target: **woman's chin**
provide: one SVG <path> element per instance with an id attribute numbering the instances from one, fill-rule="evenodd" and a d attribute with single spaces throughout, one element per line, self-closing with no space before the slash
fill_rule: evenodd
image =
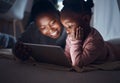
<path id="1" fill-rule="evenodd" d="M 51 38 L 56 39 L 60 36 L 51 36 Z"/>

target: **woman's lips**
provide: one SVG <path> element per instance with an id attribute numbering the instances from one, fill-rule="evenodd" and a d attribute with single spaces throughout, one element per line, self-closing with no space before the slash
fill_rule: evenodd
<path id="1" fill-rule="evenodd" d="M 55 38 L 58 37 L 59 33 L 59 31 L 56 31 L 50 34 L 51 36 L 51 37 Z"/>
<path id="2" fill-rule="evenodd" d="M 56 36 L 58 33 L 58 31 L 54 31 L 56 32 L 51 33 L 51 36 Z"/>

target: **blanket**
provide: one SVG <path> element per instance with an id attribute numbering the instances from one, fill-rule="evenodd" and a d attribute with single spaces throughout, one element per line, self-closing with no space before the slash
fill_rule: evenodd
<path id="1" fill-rule="evenodd" d="M 52 64 L 44 63 L 37 62 L 33 60 L 29 60 L 24 62 L 16 60 L 13 54 L 12 55 L 12 50 L 10 49 L 0 49 L 0 61 L 2 59 L 11 60 L 15 61 L 15 64 L 17 61 L 17 64 L 24 64 L 31 65 L 35 67 L 39 67 L 45 69 L 53 70 L 66 71 L 74 71 L 74 70 L 78 72 L 84 72 L 91 71 L 100 70 L 109 71 L 116 70 L 120 70 L 120 61 L 108 62 L 107 62 L 100 64 L 92 64 L 85 66 L 81 68 L 77 67 L 78 68 L 70 68 L 62 66 Z"/>

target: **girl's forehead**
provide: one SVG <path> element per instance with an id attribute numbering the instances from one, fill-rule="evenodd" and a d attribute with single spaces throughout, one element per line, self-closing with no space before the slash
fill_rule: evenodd
<path id="1" fill-rule="evenodd" d="M 67 11 L 62 13 L 61 14 L 61 18 L 63 19 L 67 19 L 65 18 L 70 19 L 76 19 L 77 18 L 78 20 L 81 15 L 82 14 L 79 14 L 73 12 Z"/>
<path id="2" fill-rule="evenodd" d="M 60 14 L 62 15 L 60 16 L 72 16 L 73 17 L 74 16 L 79 17 L 86 14 L 84 11 L 79 12 L 81 11 L 78 12 L 73 10 L 71 10 L 67 9 L 69 10 L 63 9 Z"/>
<path id="3" fill-rule="evenodd" d="M 74 22 L 79 20 L 79 17 L 75 16 L 71 16 L 70 15 L 63 17 L 60 19 L 68 22 Z"/>

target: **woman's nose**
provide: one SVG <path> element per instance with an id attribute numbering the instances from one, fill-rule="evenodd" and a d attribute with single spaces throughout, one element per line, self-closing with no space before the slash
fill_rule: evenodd
<path id="1" fill-rule="evenodd" d="M 47 33 L 50 34 L 53 32 L 53 31 L 49 25 L 47 28 Z"/>

